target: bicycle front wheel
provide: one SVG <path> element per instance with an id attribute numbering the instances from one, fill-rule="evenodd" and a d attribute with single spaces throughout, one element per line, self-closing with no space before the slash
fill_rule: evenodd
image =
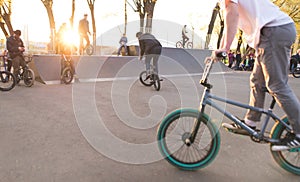
<path id="1" fill-rule="evenodd" d="M 160 79 L 158 75 L 156 74 L 154 74 L 153 77 L 153 84 L 156 91 L 159 91 L 161 87 L 160 83 Z"/>
<path id="2" fill-rule="evenodd" d="M 68 67 L 64 68 L 64 69 L 62 73 L 62 77 L 61 80 L 64 82 L 62 83 L 69 84 L 72 82 L 74 74 L 73 76 L 73 73 L 71 67 Z"/>
<path id="3" fill-rule="evenodd" d="M 295 78 L 300 78 L 300 67 L 297 67 L 293 69 L 292 74 Z"/>
<path id="4" fill-rule="evenodd" d="M 11 72 L 5 71 L 0 71 L 0 90 L 3 91 L 9 91 L 14 88 L 17 82 L 16 77 Z"/>
<path id="5" fill-rule="evenodd" d="M 28 69 L 27 68 L 24 72 L 23 76 L 24 82 L 24 83 L 27 87 L 31 87 L 34 83 L 35 79 L 35 75 L 33 71 L 34 70 Z"/>
<path id="6" fill-rule="evenodd" d="M 194 48 L 193 47 L 193 43 L 192 42 L 188 42 L 187 44 L 187 48 L 190 49 Z"/>
<path id="7" fill-rule="evenodd" d="M 180 109 L 175 111 L 170 114 L 164 119 L 160 125 L 157 133 L 158 145 L 161 153 L 169 163 L 176 167 L 186 170 L 194 170 L 202 168 L 206 166 L 211 162 L 212 162 L 218 153 L 220 145 L 220 135 L 216 126 L 210 121 L 208 116 L 204 115 L 201 118 L 199 122 L 201 122 L 194 142 L 189 145 L 186 144 L 185 140 L 190 137 L 195 122 L 198 122 L 199 111 L 192 109 Z"/>
<path id="8" fill-rule="evenodd" d="M 149 76 L 147 78 L 147 73 L 148 72 L 144 71 L 140 73 L 139 79 L 142 84 L 146 86 L 151 86 L 153 83 L 152 84 L 151 80 Z"/>
<path id="9" fill-rule="evenodd" d="M 293 149 L 281 151 L 271 151 L 273 157 L 277 164 L 281 167 L 287 171 L 297 175 L 300 175 L 300 148 L 295 148 L 297 149 Z M 272 139 L 276 139 L 281 140 L 286 139 L 294 136 L 295 135 L 287 131 L 285 127 L 281 123 L 277 122 L 274 126 L 271 132 L 271 135 Z M 286 117 L 282 119 L 284 122 L 288 123 L 288 121 L 287 117 Z M 271 149 L 273 144 L 272 145 L 271 143 L 270 148 Z"/>

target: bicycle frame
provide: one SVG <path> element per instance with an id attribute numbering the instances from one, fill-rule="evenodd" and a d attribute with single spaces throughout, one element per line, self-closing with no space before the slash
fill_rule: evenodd
<path id="1" fill-rule="evenodd" d="M 229 119 L 235 123 L 239 125 L 244 129 L 252 136 L 260 141 L 263 140 L 272 143 L 279 142 L 263 136 L 265 132 L 270 119 L 271 118 L 285 126 L 287 131 L 292 132 L 292 128 L 272 112 L 276 102 L 273 96 L 273 99 L 268 110 L 261 108 L 255 107 L 228 99 L 222 98 L 210 93 L 212 86 L 207 81 L 208 76 L 214 60 L 206 60 L 206 63 L 203 75 L 201 81 L 200 79 L 200 83 L 205 87 L 204 90 L 199 109 L 200 113 L 197 120 L 194 125 L 190 138 L 190 140 L 186 143 L 193 142 L 196 137 L 199 128 L 201 123 L 201 118 L 205 111 L 206 104 L 220 112 Z M 259 112 L 266 115 L 265 121 L 262 121 L 262 127 L 260 131 L 256 131 L 248 126 L 229 112 L 224 108 L 215 103 L 213 100 L 216 100 L 224 103 L 242 108 L 248 109 Z"/>

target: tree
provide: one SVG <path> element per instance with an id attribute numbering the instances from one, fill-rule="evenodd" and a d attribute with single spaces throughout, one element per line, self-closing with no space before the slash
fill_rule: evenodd
<path id="1" fill-rule="evenodd" d="M 158 0 L 133 0 L 134 5 L 135 3 L 135 8 L 132 7 L 134 6 L 131 6 L 135 12 L 138 12 L 140 17 L 140 31 L 143 32 L 151 33 L 152 31 L 152 21 L 154 12 L 154 8 L 157 1 Z M 144 28 L 145 22 L 145 17 L 147 15 L 146 21 L 146 25 Z"/>
<path id="2" fill-rule="evenodd" d="M 92 21 L 93 33 L 93 47 L 95 53 L 96 43 L 96 28 L 95 19 L 94 10 L 94 6 L 95 0 L 87 0 L 88 5 L 91 12 Z"/>
<path id="3" fill-rule="evenodd" d="M 74 25 L 74 21 L 75 7 L 75 0 L 72 0 L 72 13 L 70 18 L 70 22 L 72 29 Z"/>
<path id="4" fill-rule="evenodd" d="M 297 39 L 294 46 L 294 51 L 298 49 L 300 45 L 300 7 L 299 0 L 273 0 L 273 3 L 277 5 L 280 9 L 288 14 L 294 21 L 296 26 L 297 32 Z"/>
<path id="5" fill-rule="evenodd" d="M 50 28 L 51 35 L 50 36 L 50 48 L 53 52 L 55 49 L 55 33 L 56 35 L 55 24 L 54 17 L 52 8 L 53 2 L 53 0 L 41 0 L 45 7 L 46 8 L 49 20 Z"/>
<path id="6" fill-rule="evenodd" d="M 13 34 L 13 28 L 11 22 L 11 0 L 6 1 L 2 0 L 1 2 L 0 0 L 0 12 L 1 18 L 0 27 L 5 36 L 8 37 L 8 36 Z"/>
<path id="7" fill-rule="evenodd" d="M 154 12 L 154 8 L 157 0 L 144 0 L 144 3 L 147 16 L 146 23 L 145 32 L 150 33 L 152 32 L 152 21 Z"/>
<path id="8" fill-rule="evenodd" d="M 125 0 L 124 7 L 124 16 L 125 22 L 124 20 L 125 24 L 124 29 L 124 34 L 125 34 L 128 32 L 126 31 L 127 27 L 127 0 Z"/>
<path id="9" fill-rule="evenodd" d="M 221 15 L 220 11 L 220 7 L 219 3 L 216 3 L 216 5 L 213 10 L 211 20 L 209 25 L 208 28 L 207 37 L 206 35 L 205 49 L 209 49 L 208 48 L 210 41 L 211 37 L 214 27 L 217 16 L 219 16 L 220 22 L 220 30 L 218 34 L 219 35 L 218 37 L 217 48 L 221 47 L 220 46 L 221 40 L 223 35 L 224 27 L 224 20 Z"/>

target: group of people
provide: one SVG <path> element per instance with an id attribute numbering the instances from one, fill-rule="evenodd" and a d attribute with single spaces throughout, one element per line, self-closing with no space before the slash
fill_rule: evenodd
<path id="1" fill-rule="evenodd" d="M 254 52 L 249 52 L 248 54 L 242 55 L 240 51 L 237 51 L 235 52 L 231 50 L 230 49 L 227 56 L 228 60 L 228 67 L 234 69 L 234 70 L 251 71 L 253 70 L 254 63 L 255 61 L 255 57 Z"/>
<path id="2" fill-rule="evenodd" d="M 73 51 L 77 51 L 77 49 L 75 45 L 72 45 L 68 43 L 66 43 L 64 37 L 69 33 L 68 30 L 67 23 L 63 23 L 57 32 L 56 37 L 56 43 L 57 41 L 56 48 L 56 52 L 60 54 L 64 53 L 65 54 L 69 54 Z M 84 14 L 84 17 L 79 21 L 78 28 L 79 38 L 80 36 L 79 43 L 79 54 L 81 55 L 83 54 L 83 50 L 89 45 L 90 45 L 90 41 L 89 37 L 91 34 L 89 27 L 89 22 L 87 18 L 88 16 L 88 14 Z"/>

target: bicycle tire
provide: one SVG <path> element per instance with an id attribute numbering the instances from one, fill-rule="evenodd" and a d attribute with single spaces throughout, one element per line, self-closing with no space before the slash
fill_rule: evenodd
<path id="1" fill-rule="evenodd" d="M 270 147 L 271 153 L 273 158 L 280 167 L 291 173 L 298 175 L 300 175 L 300 162 L 299 164 L 300 156 L 300 148 L 282 151 L 272 151 L 271 149 L 274 144 L 271 144 Z M 278 122 L 276 122 L 271 131 L 271 135 L 272 139 L 277 139 L 289 137 L 293 137 L 294 134 L 292 134 L 286 131 L 284 125 Z M 282 120 L 287 123 L 288 123 L 288 121 L 287 117 L 283 117 Z"/>
<path id="2" fill-rule="evenodd" d="M 150 78 L 146 78 L 147 74 L 147 73 L 148 72 L 144 71 L 140 73 L 139 79 L 142 84 L 146 86 L 152 86 L 153 83 L 152 83 Z"/>
<path id="3" fill-rule="evenodd" d="M 179 40 L 176 44 L 176 48 L 183 48 L 183 43 L 180 41 Z"/>
<path id="4" fill-rule="evenodd" d="M 205 167 L 212 162 L 217 155 L 220 147 L 220 135 L 218 129 L 210 120 L 208 116 L 204 114 L 201 118 L 201 122 L 200 127 L 198 131 L 203 132 L 197 134 L 195 141 L 189 147 L 183 142 L 185 137 L 189 135 L 194 123 L 198 117 L 199 111 L 194 109 L 190 109 L 179 109 L 174 111 L 164 118 L 158 129 L 157 135 L 158 145 L 160 151 L 163 156 L 169 163 L 178 168 L 185 170 L 196 170 Z M 178 143 L 168 145 L 167 142 L 173 139 Z M 181 123 L 176 124 L 176 121 L 181 122 L 190 121 L 185 125 Z M 191 157 L 196 157 L 197 155 L 198 159 L 192 160 Z M 187 154 L 182 157 L 180 157 L 180 154 Z M 197 152 L 192 153 L 193 148 Z M 178 134 L 177 139 L 175 134 Z M 170 129 L 172 132 L 168 133 Z M 174 126 L 173 130 L 171 127 Z M 175 130 L 179 129 L 180 131 Z"/>
<path id="5" fill-rule="evenodd" d="M 24 83 L 27 87 L 31 87 L 34 83 L 35 79 L 35 75 L 33 70 L 29 69 L 25 69 L 23 75 Z"/>
<path id="6" fill-rule="evenodd" d="M 190 49 L 194 48 L 193 47 L 193 43 L 192 42 L 188 42 L 187 44 L 187 48 Z"/>
<path id="7" fill-rule="evenodd" d="M 66 84 L 70 84 L 72 82 L 73 78 L 74 77 L 73 72 L 71 68 L 72 67 L 68 67 L 64 68 L 62 72 L 62 76 L 61 78 L 62 82 Z"/>
<path id="8" fill-rule="evenodd" d="M 292 74 L 295 78 L 300 78 L 300 68 L 298 67 L 297 67 L 293 69 Z"/>
<path id="9" fill-rule="evenodd" d="M 88 55 L 92 55 L 94 52 L 93 46 L 92 45 L 88 45 L 85 49 L 85 51 Z"/>
<path id="10" fill-rule="evenodd" d="M 0 71 L 0 90 L 3 91 L 9 91 L 13 89 L 17 83 L 17 81 L 15 75 L 10 72 L 6 71 Z"/>
<path id="11" fill-rule="evenodd" d="M 153 77 L 153 84 L 156 91 L 159 91 L 161 87 L 159 76 L 156 74 L 154 74 Z"/>

